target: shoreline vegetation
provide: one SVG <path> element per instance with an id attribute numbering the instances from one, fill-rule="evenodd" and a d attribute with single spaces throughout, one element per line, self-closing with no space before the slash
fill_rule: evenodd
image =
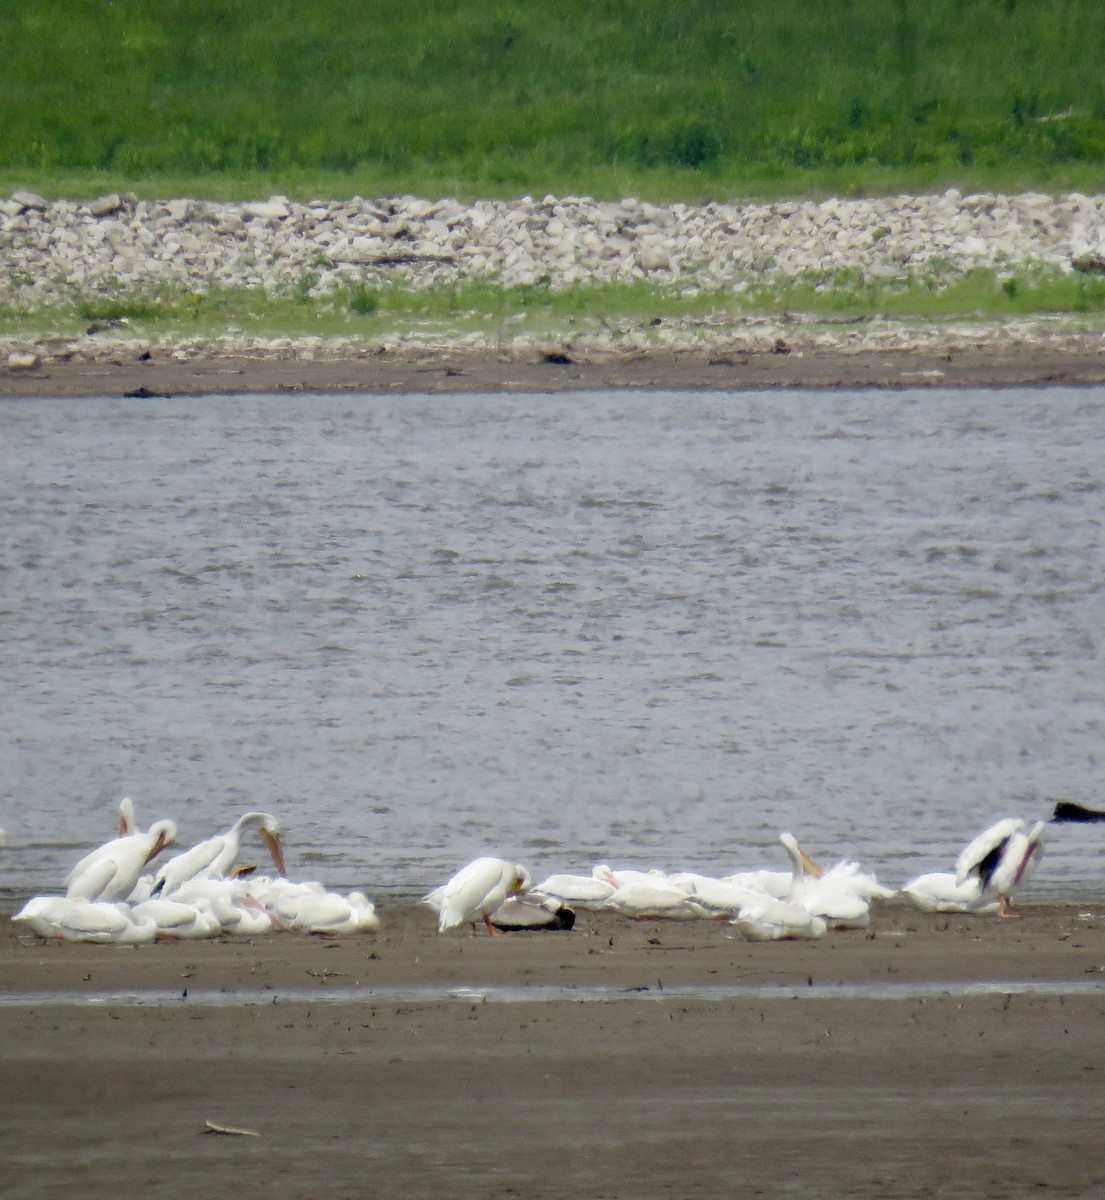
<path id="1" fill-rule="evenodd" d="M 9 395 L 30 368 L 151 358 L 286 361 L 432 358 L 447 371 L 451 355 L 528 364 L 551 354 L 582 363 L 701 353 L 713 359 L 791 348 L 795 354 L 912 353 L 920 336 L 949 353 L 986 344 L 998 325 L 1018 347 L 1085 344 L 1105 328 L 1105 275 L 1098 273 L 1105 183 L 1105 31 L 1093 0 L 900 0 L 889 13 L 883 0 L 810 7 L 804 0 L 756 0 L 735 10 L 704 0 L 673 6 L 557 0 L 551 10 L 506 0 L 492 12 L 449 0 L 365 10 L 356 0 L 275 0 L 263 10 L 135 0 L 109 5 L 49 0 L 0 15 L 7 60 L 0 82 L 0 195 L 41 194 L 49 218 L 66 220 L 39 256 L 27 211 L 0 200 L 0 378 Z M 511 244 L 510 222 L 555 224 L 541 206 L 599 213 L 567 228 L 574 241 L 548 262 L 518 242 L 520 262 L 489 252 L 482 266 L 460 251 L 480 233 L 458 210 L 482 211 L 500 244 Z M 213 261 L 243 261 L 238 276 L 196 275 L 189 248 L 234 210 L 245 242 L 205 247 Z M 750 247 L 736 251 L 691 229 L 676 254 L 679 230 L 654 215 L 743 222 Z M 276 234 L 312 214 L 355 232 L 286 254 Z M 1008 245 L 978 225 L 995 207 L 1053 243 L 1043 250 Z M 633 241 L 641 274 L 609 274 L 594 254 L 593 239 Z M 89 232 L 98 251 L 77 271 L 66 255 Z M 915 244 L 879 212 L 901 200 Z M 837 247 L 801 261 L 800 247 L 828 231 Z M 949 190 L 949 241 L 928 218 Z M 131 233 L 150 260 L 134 272 L 125 259 Z M 427 244 L 434 222 L 455 234 L 447 246 Z M 608 208 L 633 207 L 609 236 Z M 68 271 L 68 288 L 43 286 Z M 1085 272 L 1069 268 L 1087 250 Z M 740 271 L 713 269 L 730 257 Z"/>

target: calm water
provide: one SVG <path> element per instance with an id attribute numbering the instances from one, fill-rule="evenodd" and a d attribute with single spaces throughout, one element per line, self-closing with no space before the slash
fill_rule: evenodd
<path id="1" fill-rule="evenodd" d="M 1105 389 L 909 393 L 609 394 L 521 397 L 280 397 L 0 402 L 0 678 L 5 714 L 0 741 L 0 819 L 12 845 L 0 853 L 0 898 L 55 889 L 79 851 L 110 837 L 118 798 L 133 796 L 142 824 L 171 815 L 186 846 L 258 806 L 282 818 L 292 875 L 381 894 L 419 892 L 479 853 L 505 853 L 541 873 L 608 862 L 721 871 L 786 861 L 774 838 L 790 828 L 817 857 L 858 856 L 888 884 L 949 864 L 967 837 L 999 815 L 1045 816 L 1057 796 L 1105 808 Z M 1054 827 L 1033 891 L 1040 896 L 1104 891 L 1105 827 Z"/>

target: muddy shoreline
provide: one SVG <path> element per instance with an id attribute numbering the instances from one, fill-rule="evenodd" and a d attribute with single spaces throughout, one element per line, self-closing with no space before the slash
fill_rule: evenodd
<path id="1" fill-rule="evenodd" d="M 567 392 L 616 389 L 729 391 L 789 388 L 820 389 L 1090 385 L 1105 382 L 1105 343 L 1100 335 L 1087 334 L 1037 342 L 853 350 L 795 345 L 785 350 L 729 351 L 722 348 L 655 351 L 621 356 L 574 351 L 511 355 L 443 349 L 375 353 L 320 360 L 287 357 L 256 357 L 210 353 L 175 359 L 170 353 L 105 352 L 93 359 L 44 360 L 31 369 L 0 368 L 0 397 L 85 397 L 133 395 L 149 399 L 216 394 L 275 394 L 291 392 L 334 394 Z"/>
<path id="2" fill-rule="evenodd" d="M 747 944 L 725 923 L 631 922 L 605 914 L 583 916 L 571 933 L 525 933 L 494 939 L 458 931 L 440 937 L 427 909 L 399 902 L 381 906 L 381 933 L 347 939 L 290 936 L 122 948 L 41 942 L 0 925 L 0 992 L 25 1000 L 0 1006 L 0 1147 L 8 1196 L 208 1195 L 228 1184 L 275 1196 L 509 1197 L 763 1195 L 996 1197 L 1095 1194 L 1105 1182 L 1098 1132 L 1105 1078 L 1105 908 L 1027 905 L 1020 920 L 923 915 L 894 902 L 876 908 L 870 930 L 831 934 L 819 942 Z M 889 984 L 892 998 L 834 997 L 825 984 Z M 687 997 L 680 987 L 738 984 L 764 989 L 750 996 Z M 180 998 L 138 1008 L 108 993 L 158 989 Z M 550 986 L 609 989 L 597 1002 L 544 998 Z M 535 1001 L 484 1002 L 479 987 L 532 988 Z M 249 992 L 252 1005 L 189 1002 L 222 989 Z M 440 990 L 397 998 L 385 989 L 402 985 Z M 1050 980 L 1045 993 L 1025 994 L 1013 984 Z M 249 1132 L 208 1134 L 207 1122 Z M 967 993 L 961 985 L 982 982 L 993 988 Z M 817 998 L 793 995 L 813 981 Z M 910 984 L 944 985 L 921 995 Z"/>

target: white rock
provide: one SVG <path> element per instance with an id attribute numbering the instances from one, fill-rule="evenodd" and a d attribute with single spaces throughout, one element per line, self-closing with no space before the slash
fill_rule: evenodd
<path id="1" fill-rule="evenodd" d="M 653 242 L 644 246 L 639 252 L 638 261 L 642 269 L 646 271 L 665 270 L 669 268 L 671 264 L 670 254 L 663 244 L 658 242 Z"/>
<path id="2" fill-rule="evenodd" d="M 275 200 L 249 203 L 243 206 L 242 211 L 245 216 L 263 220 L 277 220 L 284 219 L 290 216 L 290 210 L 286 204 Z"/>
<path id="3" fill-rule="evenodd" d="M 7 357 L 7 368 L 12 371 L 25 371 L 37 369 L 41 364 L 41 359 L 37 354 L 30 352 L 10 352 Z"/>
<path id="4" fill-rule="evenodd" d="M 17 191 L 12 193 L 11 200 L 20 206 L 21 210 L 33 210 L 44 211 L 49 207 L 48 202 L 39 195 L 26 191 Z"/>
<path id="5" fill-rule="evenodd" d="M 123 205 L 121 197 L 117 194 L 110 194 L 98 198 L 89 204 L 89 211 L 93 217 L 107 216 L 118 211 Z"/>

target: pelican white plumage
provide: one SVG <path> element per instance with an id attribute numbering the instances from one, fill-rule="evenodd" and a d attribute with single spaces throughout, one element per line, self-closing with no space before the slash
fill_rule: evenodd
<path id="1" fill-rule="evenodd" d="M 814 916 L 824 919 L 830 928 L 866 928 L 870 922 L 870 895 L 873 891 L 884 896 L 891 894 L 888 889 L 881 888 L 874 879 L 859 872 L 857 864 L 842 863 L 827 871 L 820 871 L 814 878 L 807 875 L 809 858 L 804 856 L 795 838 L 790 833 L 782 833 L 779 840 L 792 860 L 792 885 L 789 899 L 798 902 Z"/>
<path id="2" fill-rule="evenodd" d="M 166 899 L 194 904 L 202 903 L 207 905 L 219 920 L 223 932 L 237 936 L 256 936 L 272 932 L 274 925 L 273 917 L 250 892 L 250 885 L 241 878 L 232 877 L 225 879 L 195 879 L 187 881 Z"/>
<path id="3" fill-rule="evenodd" d="M 304 889 L 294 893 L 288 891 L 268 910 L 286 927 L 300 932 L 330 935 L 360 934 L 377 932 L 381 926 L 373 904 L 362 892 L 353 892 L 343 895 L 331 892 Z"/>
<path id="4" fill-rule="evenodd" d="M 209 904 L 201 899 L 190 903 L 182 900 L 154 897 L 132 906 L 131 911 L 135 918 L 153 920 L 158 938 L 205 939 L 217 936 L 222 932 L 222 922 Z"/>
<path id="5" fill-rule="evenodd" d="M 133 802 L 129 797 L 124 797 L 120 800 L 119 809 L 119 836 L 124 836 L 138 832 Z"/>
<path id="6" fill-rule="evenodd" d="M 693 905 L 701 909 L 701 915 L 711 918 L 732 918 L 746 905 L 763 896 L 765 893 L 726 879 L 720 879 L 691 872 L 679 872 L 667 876 L 665 882 L 686 892 Z"/>
<path id="7" fill-rule="evenodd" d="M 156 874 L 153 890 L 155 894 L 169 895 L 178 890 L 183 883 L 194 878 L 226 878 L 234 867 L 244 833 L 255 825 L 268 848 L 277 871 L 281 875 L 286 874 L 279 822 L 272 814 L 255 811 L 240 816 L 233 826 L 223 834 L 211 837 L 168 860 Z"/>
<path id="8" fill-rule="evenodd" d="M 490 935 L 500 936 L 500 931 L 494 928 L 489 915 L 499 907 L 508 895 L 519 894 L 529 891 L 530 877 L 525 868 L 499 858 L 481 857 L 470 863 L 455 874 L 441 887 L 429 893 L 423 898 L 423 902 L 437 909 L 439 916 L 439 933 L 466 923 L 474 924 L 482 919 Z"/>
<path id="9" fill-rule="evenodd" d="M 821 916 L 816 916 L 797 901 L 783 900 L 767 895 L 763 895 L 742 907 L 732 922 L 746 939 L 760 941 L 794 939 L 815 939 L 825 935 L 827 923 Z"/>
<path id="10" fill-rule="evenodd" d="M 793 848 L 784 845 L 792 861 L 791 871 L 783 871 L 768 869 L 749 870 L 732 873 L 722 878 L 722 882 L 746 888 L 755 893 L 768 895 L 780 899 L 789 899 L 794 889 L 796 878 L 812 877 L 819 878 L 823 873 L 822 869 L 793 838 Z M 797 867 L 794 861 L 797 854 Z"/>
<path id="11" fill-rule="evenodd" d="M 603 906 L 604 910 L 609 910 L 634 919 L 664 919 L 683 920 L 698 919 L 704 915 L 702 909 L 694 904 L 691 896 L 684 890 L 669 883 L 662 877 L 651 878 L 647 875 L 627 878 L 619 873 L 619 885 Z"/>
<path id="12" fill-rule="evenodd" d="M 125 903 L 110 901 L 97 901 L 64 897 L 34 897 L 11 920 L 25 925 L 40 936 L 79 942 L 137 944 L 152 942 L 157 934 L 156 925 L 150 917 L 136 917 Z"/>
<path id="13" fill-rule="evenodd" d="M 1012 917 L 1012 898 L 1014 890 L 1024 881 L 1043 853 L 1043 835 L 1046 825 L 1044 821 L 1039 821 L 1026 833 L 1024 820 L 1008 818 L 997 822 L 976 836 L 958 856 L 956 864 L 956 882 L 961 885 L 971 878 L 978 880 L 980 892 L 985 896 L 997 896 L 999 917 Z"/>
<path id="14" fill-rule="evenodd" d="M 972 876 L 962 883 L 958 883 L 954 872 L 931 872 L 920 875 L 906 883 L 900 890 L 919 911 L 930 913 L 939 912 L 956 912 L 986 914 L 998 912 L 998 903 L 982 895 L 978 879 Z"/>
<path id="15" fill-rule="evenodd" d="M 563 873 L 551 875 L 532 888 L 530 894 L 549 897 L 572 908 L 599 909 L 616 889 L 617 884 L 604 875 L 602 866 L 596 866 L 590 876 Z"/>
<path id="16" fill-rule="evenodd" d="M 153 860 L 168 845 L 174 843 L 177 832 L 176 825 L 170 820 L 156 821 L 145 833 L 134 833 L 113 839 L 81 859 L 70 872 L 65 881 L 67 898 L 100 901 L 124 901 L 131 895 L 145 865 Z"/>

